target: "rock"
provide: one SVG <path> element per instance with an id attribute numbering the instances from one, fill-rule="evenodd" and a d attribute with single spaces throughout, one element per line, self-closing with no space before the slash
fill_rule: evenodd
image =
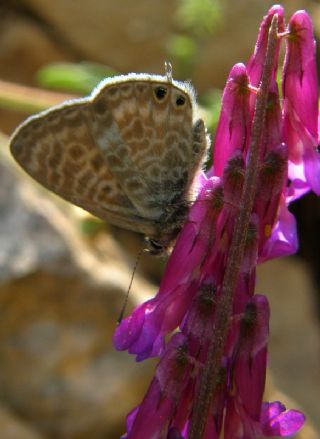
<path id="1" fill-rule="evenodd" d="M 41 435 L 35 431 L 28 425 L 24 422 L 21 421 L 18 417 L 11 413 L 6 409 L 0 406 L 0 423 L 1 439 L 46 439 Z"/>
<path id="2" fill-rule="evenodd" d="M 22 179 L 18 179 L 7 163 L 2 161 L 0 176 L 0 212 L 1 216 L 0 229 L 0 238 L 1 242 L 0 253 L 0 279 L 2 283 L 6 281 L 21 277 L 38 270 L 53 269 L 58 260 L 58 266 L 56 270 L 63 271 L 71 268 L 71 251 L 63 236 L 59 234 L 54 214 L 54 210 L 45 199 L 35 198 L 29 184 L 24 184 Z M 52 222 L 48 222 L 48 218 L 52 218 Z"/>
<path id="3" fill-rule="evenodd" d="M 38 69 L 43 65 L 58 59 L 62 61 L 71 58 L 71 54 L 66 51 L 63 46 L 58 43 L 49 35 L 44 31 L 44 27 L 40 26 L 35 20 L 29 19 L 15 12 L 7 12 L 6 14 L 2 14 L 0 20 L 0 77 L 3 79 L 24 84 L 35 84 L 35 75 Z"/>
<path id="4" fill-rule="evenodd" d="M 320 432 L 320 416 L 318 400 L 320 392 L 319 359 L 320 333 L 319 323 L 317 316 L 313 290 L 306 264 L 300 259 L 292 257 L 277 259 L 261 265 L 258 271 L 258 283 L 256 291 L 265 295 L 269 298 L 271 311 L 269 351 L 269 364 L 275 388 L 295 400 L 294 402 L 290 401 L 290 408 L 299 408 L 307 415 L 306 428 L 311 430 L 315 426 Z M 318 432 L 314 437 L 319 437 Z"/>
<path id="5" fill-rule="evenodd" d="M 142 399 L 142 391 L 151 377 L 150 364 L 136 364 L 133 358 L 126 353 L 117 353 L 112 346 L 112 336 L 116 321 L 117 304 L 121 301 L 116 297 L 121 295 L 121 289 L 106 290 L 107 285 L 98 287 L 91 283 L 84 277 L 59 276 L 47 273 L 38 273 L 33 275 L 0 287 L 0 311 L 2 316 L 0 326 L 1 349 L 0 354 L 0 388 L 2 397 L 5 403 L 49 438 L 98 438 L 116 431 L 118 438 L 124 430 L 125 415 Z"/>
<path id="6" fill-rule="evenodd" d="M 119 260 L 121 252 L 110 238 L 109 252 L 102 261 L 78 234 L 75 224 L 47 194 L 35 187 L 26 175 L 20 175 L 7 158 L 3 157 L 0 163 L 0 235 L 1 247 L 0 270 L 0 389 L 1 401 L 27 422 L 31 424 L 47 438 L 74 439 L 92 439 L 104 437 L 119 437 L 124 430 L 125 416 L 141 399 L 151 374 L 152 361 L 137 365 L 132 357 L 125 353 L 117 353 L 112 346 L 112 336 L 131 277 L 131 270 Z M 132 289 L 140 292 L 155 289 L 149 283 L 140 281 L 137 275 Z"/>
<path id="7" fill-rule="evenodd" d="M 93 0 L 89 3 L 85 0 L 78 0 L 75 7 L 74 2 L 60 0 L 53 2 L 49 0 L 30 0 L 26 3 L 30 9 L 38 14 L 43 20 L 51 25 L 53 29 L 77 51 L 81 53 L 84 59 L 89 59 L 101 62 L 124 72 L 129 70 L 150 71 L 157 71 L 160 65 L 160 73 L 164 70 L 164 61 L 166 57 L 166 50 L 165 43 L 172 24 L 171 18 L 174 11 L 174 4 L 168 0 L 157 2 L 146 0 L 133 3 L 129 0 L 124 0 L 120 2 Z"/>
<path id="8" fill-rule="evenodd" d="M 200 93 L 212 87 L 223 87 L 231 66 L 237 62 L 245 62 L 253 51 L 260 22 L 273 2 L 266 0 L 261 1 L 249 0 L 227 1 L 221 2 L 221 20 L 215 26 L 210 33 L 200 38 L 195 37 L 196 47 L 192 71 L 177 71 L 178 62 L 170 56 L 168 49 L 172 35 L 189 35 L 185 28 L 185 23 L 178 18 L 177 13 L 179 2 L 142 0 L 135 2 L 124 0 L 120 2 L 93 0 L 89 3 L 85 0 L 78 0 L 76 6 L 72 1 L 57 0 L 53 2 L 49 0 L 26 0 L 26 5 L 52 27 L 56 33 L 86 59 L 102 62 L 124 73 L 132 71 L 163 74 L 165 60 L 172 58 L 175 75 L 184 80 L 192 76 L 192 80 Z M 283 2 L 287 15 L 298 9 L 304 8 L 313 3 L 309 0 L 287 0 Z M 200 29 L 203 23 L 199 23 Z"/>
<path id="9" fill-rule="evenodd" d="M 55 61 L 74 60 L 73 55 L 65 49 L 64 45 L 57 43 L 53 37 L 45 32 L 45 26 L 41 26 L 38 22 L 10 10 L 9 7 L 1 4 L 0 7 L 0 79 L 23 84 L 36 85 L 36 73 L 40 67 L 51 62 Z M 21 120 L 26 116 L 16 111 L 4 110 L 0 107 L 0 126 L 6 133 L 10 133 Z"/>

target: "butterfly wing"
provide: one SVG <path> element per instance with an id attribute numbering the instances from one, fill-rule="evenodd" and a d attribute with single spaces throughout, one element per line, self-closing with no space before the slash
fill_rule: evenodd
<path id="1" fill-rule="evenodd" d="M 188 197 L 188 192 L 196 172 L 200 166 L 206 149 L 206 136 L 203 122 L 195 124 L 193 120 L 195 108 L 194 92 L 188 84 L 168 80 L 165 76 L 129 75 L 122 79 L 121 77 L 113 82 L 102 83 L 92 96 L 91 115 L 90 121 L 92 134 L 112 173 L 134 205 L 144 218 L 157 221 L 163 217 L 164 211 L 169 206 Z"/>
<path id="2" fill-rule="evenodd" d="M 31 117 L 16 130 L 11 141 L 11 152 L 20 165 L 34 178 L 48 189 L 99 217 L 114 224 L 152 236 L 159 235 L 159 225 L 165 216 L 165 211 L 171 206 L 187 198 L 195 173 L 199 167 L 206 148 L 205 129 L 202 121 L 194 123 L 193 119 L 195 102 L 192 89 L 187 85 L 161 76 L 132 74 L 106 80 L 87 98 L 71 101 Z"/>
<path id="3" fill-rule="evenodd" d="M 93 137 L 87 120 L 91 113 L 89 108 L 91 104 L 87 99 L 79 99 L 41 113 L 26 120 L 13 134 L 10 146 L 12 155 L 25 171 L 45 187 L 67 200 L 83 208 L 96 216 L 113 224 L 148 235 L 154 233 L 154 225 L 149 221 L 144 219 L 131 202 L 109 170 L 104 158 Z"/>

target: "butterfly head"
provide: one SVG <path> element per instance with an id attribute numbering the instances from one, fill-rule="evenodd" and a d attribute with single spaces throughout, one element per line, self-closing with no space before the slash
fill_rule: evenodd
<path id="1" fill-rule="evenodd" d="M 147 247 L 146 251 L 153 255 L 161 256 L 170 254 L 174 245 L 178 235 L 186 221 L 189 209 L 189 203 L 185 200 L 179 200 L 178 202 L 167 206 L 163 215 L 158 224 L 158 234 L 154 237 L 146 237 Z"/>

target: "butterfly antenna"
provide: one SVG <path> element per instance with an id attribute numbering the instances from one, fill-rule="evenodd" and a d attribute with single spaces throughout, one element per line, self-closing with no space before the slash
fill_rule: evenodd
<path id="1" fill-rule="evenodd" d="M 131 278 L 126 295 L 124 301 L 119 317 L 117 322 L 118 326 L 121 322 L 124 316 L 125 311 L 127 306 L 129 297 L 129 293 L 130 293 L 134 277 L 140 258 L 143 252 L 143 248 L 141 248 L 137 256 L 133 270 Z"/>
<path id="2" fill-rule="evenodd" d="M 173 70 L 172 65 L 169 61 L 165 61 L 164 65 L 165 67 L 165 74 L 167 78 L 168 82 L 172 83 L 173 79 Z"/>

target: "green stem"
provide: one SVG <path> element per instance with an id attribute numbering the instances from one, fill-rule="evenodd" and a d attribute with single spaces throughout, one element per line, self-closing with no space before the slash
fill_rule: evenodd
<path id="1" fill-rule="evenodd" d="M 48 91 L 44 90 L 20 85 L 0 80 L 0 107 L 5 109 L 21 111 L 27 113 L 35 113 L 43 110 L 60 103 L 68 99 L 71 99 L 75 97 L 74 95 Z"/>

